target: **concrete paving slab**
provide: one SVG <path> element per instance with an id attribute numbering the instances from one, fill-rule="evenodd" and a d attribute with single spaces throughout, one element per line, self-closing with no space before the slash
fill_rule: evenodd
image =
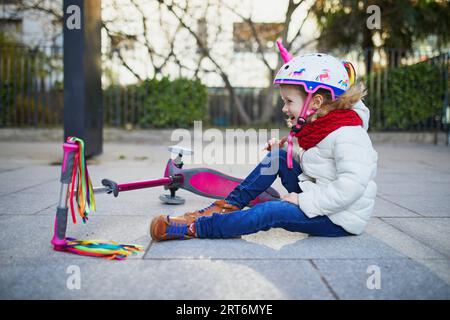
<path id="1" fill-rule="evenodd" d="M 0 196 L 0 215 L 30 215 L 35 214 L 48 209 L 53 208 L 53 212 L 55 212 L 56 205 L 57 201 L 57 193 L 50 194 L 46 193 L 42 194 L 36 193 L 25 192 L 23 193 L 15 193 L 10 195 L 4 196 Z"/>
<path id="2" fill-rule="evenodd" d="M 382 219 L 376 218 L 372 218 L 369 223 L 366 230 L 367 233 L 399 252 L 410 258 L 417 260 L 422 259 L 445 259 L 448 257 L 424 243 L 393 226 Z M 448 272 L 450 275 L 450 268 Z"/>
<path id="3" fill-rule="evenodd" d="M 50 243 L 53 233 L 54 216 L 46 215 L 41 216 L 37 215 L 30 216 L 16 215 L 4 215 L 0 217 L 0 229 L 3 230 L 0 239 L 0 256 L 6 258 L 31 257 L 41 257 L 65 259 L 69 259 L 72 254 L 57 252 L 53 250 Z M 77 225 L 73 225 L 71 221 L 68 222 L 67 236 L 79 239 L 94 239 L 113 240 L 120 243 L 128 243 L 142 245 L 146 247 L 150 240 L 148 229 L 149 224 L 147 217 L 135 216 L 122 217 L 100 216 L 92 217 L 84 226 L 80 220 Z M 139 253 L 132 258 L 141 258 L 144 253 Z"/>
<path id="4" fill-rule="evenodd" d="M 9 170 L 0 172 L 0 179 L 3 183 L 0 183 L 0 196 L 2 195 L 11 194 L 23 190 L 27 190 L 34 187 L 37 187 L 45 183 L 57 180 L 59 177 L 59 168 L 52 166 L 29 166 L 14 170 Z"/>
<path id="5" fill-rule="evenodd" d="M 446 196 L 438 195 L 396 195 L 383 195 L 382 197 L 394 203 L 409 209 L 423 216 L 428 217 L 450 217 L 450 197 Z"/>
<path id="6" fill-rule="evenodd" d="M 60 184 L 58 179 L 53 179 L 53 180 L 33 185 L 22 190 L 0 195 L 0 215 L 5 214 L 17 214 L 21 215 L 26 214 L 35 214 L 48 209 L 52 207 L 52 212 L 55 212 L 56 204 L 58 200 Z"/>
<path id="7" fill-rule="evenodd" d="M 380 193 L 384 196 L 390 195 L 395 196 L 405 196 L 403 195 L 412 196 L 418 196 L 422 197 L 437 196 L 446 197 L 450 196 L 450 175 L 449 180 L 443 181 L 435 181 L 424 184 L 418 181 L 408 181 L 402 182 L 396 181 L 388 183 L 389 182 L 378 183 L 378 187 L 380 191 Z"/>
<path id="8" fill-rule="evenodd" d="M 444 281 L 449 285 L 450 285 L 450 260 L 448 259 L 417 259 L 416 261 L 421 264 L 425 266 L 437 276 Z"/>
<path id="9" fill-rule="evenodd" d="M 367 234 L 356 236 L 337 238 L 306 237 L 301 233 L 291 233 L 290 237 L 285 237 L 285 231 L 281 232 L 276 229 L 266 230 L 253 235 L 234 239 L 194 239 L 183 241 L 153 242 L 144 259 L 271 259 L 303 259 L 326 258 L 344 259 L 359 258 L 397 258 L 405 256 L 380 241 Z"/>
<path id="10" fill-rule="evenodd" d="M 108 261 L 94 258 L 75 259 L 54 260 L 25 258 L 27 259 L 1 259 L 0 264 L 0 299 L 209 299 L 223 300 L 229 299 L 334 299 L 318 274 L 309 261 L 262 261 L 234 260 L 230 261 L 196 260 L 151 261 L 147 260 Z M 80 271 L 80 289 L 69 290 L 67 284 L 73 274 L 70 267 Z"/>
<path id="11" fill-rule="evenodd" d="M 372 216 L 375 217 L 420 217 L 420 215 L 408 209 L 391 202 L 384 199 L 379 196 L 377 196 Z"/>
<path id="12" fill-rule="evenodd" d="M 380 168 L 374 181 L 378 184 L 383 183 L 411 183 L 411 185 L 418 185 L 426 183 L 448 183 L 450 180 L 450 173 L 443 172 L 429 169 L 417 171 L 419 169 L 413 169 L 409 165 L 402 168 Z"/>
<path id="13" fill-rule="evenodd" d="M 10 172 L 19 170 L 24 167 L 18 166 L 15 164 L 1 163 L 0 166 L 0 173 Z"/>
<path id="14" fill-rule="evenodd" d="M 442 254 L 450 258 L 450 219 L 448 218 L 383 218 L 383 220 L 417 240 L 438 251 Z"/>
<path id="15" fill-rule="evenodd" d="M 450 284 L 450 260 L 443 254 L 424 243 L 412 237 L 388 223 L 382 220 L 384 219 L 372 218 L 367 228 L 367 233 L 379 239 L 396 250 L 402 253 L 406 256 L 423 265 L 437 276 L 448 284 Z"/>
<path id="16" fill-rule="evenodd" d="M 450 299 L 450 286 L 444 282 L 426 267 L 419 263 L 409 259 L 372 259 L 364 260 L 358 259 L 346 260 L 324 260 L 314 260 L 314 261 L 321 273 L 340 299 Z M 376 289 L 374 279 L 375 273 L 380 274 L 380 289 Z"/>

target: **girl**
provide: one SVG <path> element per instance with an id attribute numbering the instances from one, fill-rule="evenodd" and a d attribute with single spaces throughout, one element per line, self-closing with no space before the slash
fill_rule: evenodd
<path id="1" fill-rule="evenodd" d="M 206 208 L 177 217 L 159 216 L 152 221 L 150 228 L 151 237 L 155 240 L 198 238 L 229 238 L 279 227 L 290 231 L 330 237 L 357 235 L 362 233 L 372 213 L 377 189 L 374 179 L 377 168 L 377 152 L 373 149 L 368 133 L 369 111 L 362 102 L 363 91 L 360 86 L 354 85 L 355 73 L 352 65 L 325 54 L 315 53 L 292 58 L 278 41 L 279 50 L 285 63 L 275 77 L 274 84 L 278 84 L 284 104 L 282 111 L 288 116 L 291 127 L 289 136 L 279 141 L 271 140 L 267 149 L 272 149 L 263 161 L 223 200 L 218 200 Z M 288 192 L 280 201 L 271 201 L 259 204 L 247 210 L 241 210 L 273 183 L 277 175 Z M 297 161 L 293 159 L 293 141 L 294 136 L 298 140 L 300 154 Z M 287 139 L 287 150 L 277 148 L 285 144 Z"/>

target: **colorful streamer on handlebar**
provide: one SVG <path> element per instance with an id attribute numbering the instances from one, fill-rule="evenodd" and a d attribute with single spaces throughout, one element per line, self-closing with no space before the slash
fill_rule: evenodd
<path id="1" fill-rule="evenodd" d="M 75 198 L 77 210 L 84 224 L 88 220 L 89 214 L 94 213 L 96 209 L 93 186 L 89 174 L 86 162 L 85 155 L 84 140 L 74 137 L 68 137 L 67 142 L 76 143 L 78 146 L 78 151 L 74 157 L 70 193 L 70 207 L 73 223 L 76 224 L 76 217 L 75 206 L 73 202 Z M 125 260 L 129 255 L 144 251 L 143 247 L 138 245 L 128 244 L 119 244 L 113 241 L 91 240 L 78 240 L 73 238 L 65 237 L 66 242 L 62 247 L 54 248 L 58 250 L 86 256 L 99 257 L 105 258 L 111 260 Z M 75 197 L 74 198 L 75 188 L 77 185 Z"/>
<path id="2" fill-rule="evenodd" d="M 70 205 L 73 223 L 76 223 L 76 216 L 74 208 L 73 199 L 75 185 L 77 185 L 77 190 L 76 199 L 78 212 L 84 224 L 88 219 L 89 214 L 95 212 L 96 208 L 93 188 L 86 163 L 85 155 L 84 142 L 83 140 L 75 137 L 68 137 L 67 141 L 69 142 L 76 143 L 79 147 L 74 159 L 74 165 L 72 177 L 70 199 Z"/>

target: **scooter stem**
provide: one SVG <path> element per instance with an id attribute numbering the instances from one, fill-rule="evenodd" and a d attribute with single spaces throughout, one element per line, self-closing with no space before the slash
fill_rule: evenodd
<path id="1" fill-rule="evenodd" d="M 77 153 L 79 148 L 77 144 L 69 141 L 63 144 L 63 153 L 64 151 L 62 166 L 61 170 L 59 199 L 55 218 L 54 229 L 54 234 L 51 243 L 56 250 L 57 248 L 66 245 L 66 237 L 65 239 L 67 224 L 68 207 L 69 193 L 69 187 L 74 167 L 74 158 Z"/>

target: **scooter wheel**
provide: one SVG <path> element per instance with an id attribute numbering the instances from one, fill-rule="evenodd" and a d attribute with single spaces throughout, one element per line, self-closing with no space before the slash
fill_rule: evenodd
<path id="1" fill-rule="evenodd" d="M 172 196 L 165 194 L 161 195 L 160 194 L 159 198 L 163 203 L 171 205 L 178 205 L 183 204 L 185 203 L 185 199 L 179 196 Z"/>

